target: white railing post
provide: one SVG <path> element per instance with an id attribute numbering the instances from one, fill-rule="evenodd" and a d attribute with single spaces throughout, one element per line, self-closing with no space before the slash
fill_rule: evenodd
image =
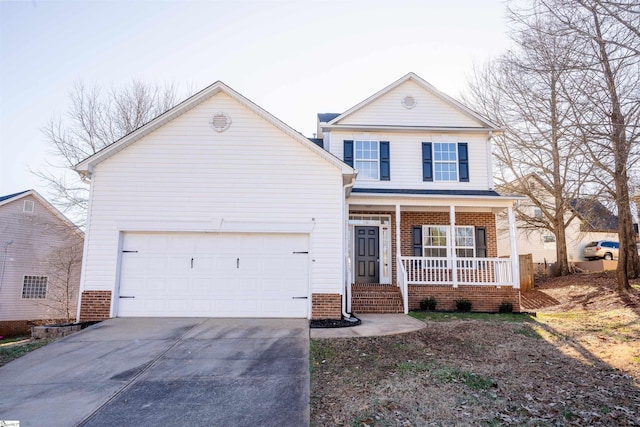
<path id="1" fill-rule="evenodd" d="M 455 245 L 455 208 L 454 204 L 449 206 L 450 226 L 450 241 L 448 242 L 450 251 L 451 269 L 452 279 L 454 288 L 458 288 L 457 266 Z"/>
<path id="2" fill-rule="evenodd" d="M 399 284 L 401 292 L 403 299 L 403 304 L 404 314 L 408 314 L 408 281 L 407 272 L 405 266 L 401 257 L 397 257 L 396 263 L 398 267 L 399 275 L 398 273 L 399 280 Z"/>
<path id="3" fill-rule="evenodd" d="M 517 244 L 517 228 L 515 219 L 515 215 L 514 211 L 512 207 L 507 207 L 508 215 L 509 231 L 511 255 L 512 267 L 512 281 L 514 288 L 519 289 L 520 285 L 519 260 Z"/>
<path id="4" fill-rule="evenodd" d="M 396 264 L 400 263 L 399 262 L 401 257 L 401 232 L 400 228 L 401 220 L 401 212 L 400 205 L 396 203 L 395 208 L 395 229 L 396 251 Z M 400 266 L 396 265 L 396 272 L 397 282 L 400 283 Z"/>

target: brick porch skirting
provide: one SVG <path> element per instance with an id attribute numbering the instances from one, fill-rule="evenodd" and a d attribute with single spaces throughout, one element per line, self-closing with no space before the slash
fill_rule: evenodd
<path id="1" fill-rule="evenodd" d="M 108 319 L 110 317 L 111 295 L 111 291 L 83 291 L 81 298 L 80 317 L 79 322 L 89 321 L 96 321 Z"/>
<path id="2" fill-rule="evenodd" d="M 312 294 L 312 319 L 341 319 L 342 315 L 342 307 L 341 300 L 342 298 L 340 294 Z"/>
<path id="3" fill-rule="evenodd" d="M 498 312 L 501 303 L 508 302 L 512 304 L 514 312 L 520 312 L 520 294 L 519 289 L 508 286 L 499 286 L 459 285 L 457 289 L 451 286 L 423 285 L 408 285 L 409 301 L 409 310 L 420 310 L 420 301 L 426 298 L 433 297 L 437 300 L 436 310 L 451 311 L 457 310 L 455 302 L 458 299 L 469 299 L 472 303 L 472 311 L 485 312 Z"/>

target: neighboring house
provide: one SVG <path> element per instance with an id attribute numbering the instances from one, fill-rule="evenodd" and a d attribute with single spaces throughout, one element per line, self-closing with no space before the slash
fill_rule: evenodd
<path id="1" fill-rule="evenodd" d="M 83 233 L 69 220 L 34 190 L 27 191 L 0 197 L 0 298 L 0 336 L 28 333 L 30 325 L 47 320 L 63 321 L 75 319 L 76 315 L 83 243 Z"/>
<path id="2" fill-rule="evenodd" d="M 584 262 L 583 249 L 588 242 L 604 240 L 618 241 L 617 229 L 618 225 L 617 217 L 610 212 L 603 204 L 597 201 L 584 199 L 575 199 L 569 202 L 570 209 L 565 216 L 565 221 L 570 221 L 566 229 L 566 241 L 568 262 Z M 518 249 L 519 254 L 532 254 L 533 262 L 537 264 L 552 264 L 556 262 L 556 239 L 554 233 L 543 226 L 544 221 L 542 209 L 527 198 L 517 207 Z M 505 217 L 498 216 L 498 256 L 509 256 L 510 252 L 508 248 L 509 242 L 508 223 Z M 551 205 L 552 198 L 550 194 L 546 193 L 542 185 L 538 185 L 535 189 L 537 199 Z M 530 176 L 531 184 L 538 178 Z M 520 219 L 520 214 L 528 219 Z M 539 217 L 540 223 L 535 223 Z"/>
<path id="3" fill-rule="evenodd" d="M 442 309 L 453 308 L 455 298 L 470 298 L 476 310 L 493 311 L 505 300 L 519 309 L 518 270 L 515 241 L 514 197 L 502 197 L 492 190 L 491 135 L 501 130 L 411 72 L 343 114 L 319 114 L 317 138 L 310 140 L 219 81 L 77 165 L 76 169 L 91 185 L 79 317 L 84 320 L 126 316 L 274 317 L 337 318 L 348 312 L 405 312 L 427 296 L 436 296 Z M 495 213 L 509 211 L 513 226 L 511 258 L 498 259 Z"/>

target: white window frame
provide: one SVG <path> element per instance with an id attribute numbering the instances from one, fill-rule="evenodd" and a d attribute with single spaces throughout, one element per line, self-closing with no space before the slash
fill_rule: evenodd
<path id="1" fill-rule="evenodd" d="M 475 258 L 476 251 L 475 230 L 475 226 L 455 226 L 456 232 L 456 238 L 453 242 L 450 237 L 450 225 L 437 225 L 429 224 L 422 226 L 422 247 L 424 256 L 433 257 L 442 257 L 440 256 L 426 255 L 428 249 L 439 249 L 446 248 L 446 257 L 448 257 L 450 252 L 449 251 L 451 247 L 450 243 L 453 243 L 457 258 Z M 431 235 L 427 232 L 432 228 L 444 229 L 445 233 L 445 245 L 427 245 L 427 238 Z M 464 245 L 458 245 L 458 230 L 462 229 L 471 229 L 472 246 Z M 472 250 L 472 255 L 470 256 L 459 255 L 460 250 Z"/>
<path id="2" fill-rule="evenodd" d="M 371 140 L 354 140 L 354 168 L 359 171 L 358 178 L 359 179 L 367 181 L 380 181 L 380 146 L 379 141 Z M 376 159 L 366 159 L 358 157 L 358 145 L 364 143 L 374 143 L 376 148 Z M 366 163 L 375 164 L 375 169 L 376 177 L 374 178 L 363 174 L 363 168 L 358 167 L 358 163 Z"/>
<path id="3" fill-rule="evenodd" d="M 24 275 L 23 280 L 21 298 L 30 300 L 35 299 L 46 299 L 48 290 L 48 276 Z M 39 288 L 43 285 L 37 282 L 42 280 L 44 278 L 44 296 L 38 296 L 42 294 L 35 292 L 42 290 Z M 25 297 L 25 290 L 29 291 Z M 27 283 L 28 279 L 31 282 Z M 28 285 L 28 289 L 24 289 L 27 287 Z"/>
<path id="4" fill-rule="evenodd" d="M 459 163 L 458 144 L 454 142 L 433 142 L 432 150 L 433 162 L 433 177 L 434 181 L 443 182 L 459 182 Z M 436 150 L 437 146 L 444 146 L 448 146 L 452 145 L 454 148 L 455 160 L 446 159 L 448 160 L 437 159 Z M 438 179 L 438 165 L 454 165 L 454 169 L 455 179 Z M 448 149 L 446 153 L 451 153 Z"/>
<path id="5" fill-rule="evenodd" d="M 35 204 L 33 200 L 24 200 L 23 208 L 23 212 L 26 213 L 30 214 L 34 213 L 35 209 Z"/>

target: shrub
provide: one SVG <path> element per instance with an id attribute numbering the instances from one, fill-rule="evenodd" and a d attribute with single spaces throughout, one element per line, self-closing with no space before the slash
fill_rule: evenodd
<path id="1" fill-rule="evenodd" d="M 499 313 L 512 313 L 513 311 L 513 304 L 509 302 L 505 301 L 504 301 L 500 304 L 499 309 Z"/>
<path id="2" fill-rule="evenodd" d="M 420 309 L 424 311 L 428 310 L 432 311 L 436 309 L 437 303 L 437 299 L 436 301 L 435 297 L 431 296 L 420 301 Z"/>
<path id="3" fill-rule="evenodd" d="M 458 311 L 467 312 L 471 311 L 472 306 L 472 302 L 470 300 L 466 299 L 459 299 L 455 301 L 456 305 L 456 307 Z"/>

